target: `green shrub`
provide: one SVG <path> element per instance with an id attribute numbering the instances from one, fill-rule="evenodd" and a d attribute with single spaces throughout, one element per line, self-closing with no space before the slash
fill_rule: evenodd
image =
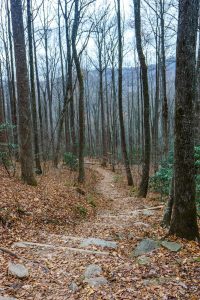
<path id="1" fill-rule="evenodd" d="M 161 163 L 161 165 L 158 170 L 150 179 L 150 187 L 153 191 L 158 192 L 161 194 L 161 199 L 163 195 L 169 195 L 170 189 L 171 180 L 173 175 L 173 152 L 170 152 L 168 158 Z"/>
<path id="2" fill-rule="evenodd" d="M 160 167 L 158 171 L 150 178 L 150 187 L 153 191 L 158 192 L 161 194 L 161 200 L 163 195 L 169 195 L 170 191 L 171 182 L 173 174 L 173 152 L 170 152 L 169 156 L 166 160 L 162 162 Z M 198 209 L 200 209 L 200 146 L 196 146 L 195 149 L 195 161 L 196 173 L 195 177 L 196 181 L 196 200 Z"/>
<path id="3" fill-rule="evenodd" d="M 77 158 L 74 154 L 70 152 L 66 152 L 65 154 L 64 152 L 64 164 L 66 164 L 71 170 L 76 171 L 78 167 L 78 160 Z"/>
<path id="4" fill-rule="evenodd" d="M 170 191 L 170 184 L 172 177 L 172 168 L 166 167 L 160 167 L 158 171 L 156 172 L 154 176 L 151 177 L 150 182 L 150 187 L 156 192 L 162 193 L 160 194 L 162 195 L 168 195 Z"/>
<path id="5" fill-rule="evenodd" d="M 122 175 L 117 174 L 115 175 L 114 175 L 113 179 L 114 183 L 121 183 L 123 179 Z"/>
<path id="6" fill-rule="evenodd" d="M 88 204 L 90 204 L 94 209 L 96 206 L 96 204 L 94 198 L 92 194 L 87 195 L 87 198 L 86 199 Z"/>
<path id="7" fill-rule="evenodd" d="M 81 205 L 77 205 L 76 207 L 76 211 L 80 214 L 81 217 L 85 218 L 87 215 L 87 208 L 85 208 L 85 207 Z"/>

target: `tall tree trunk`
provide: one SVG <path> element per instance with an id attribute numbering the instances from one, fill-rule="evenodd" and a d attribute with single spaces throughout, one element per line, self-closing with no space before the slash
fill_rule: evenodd
<path id="1" fill-rule="evenodd" d="M 165 48 L 165 30 L 164 11 L 164 0 L 160 0 L 160 12 L 161 32 L 161 59 L 162 63 L 161 63 L 162 83 L 162 101 L 163 99 L 162 106 L 162 123 L 163 131 L 164 147 L 163 151 L 166 158 L 169 148 L 168 142 L 169 144 L 168 137 L 168 104 L 167 97 L 166 78 L 166 67 Z"/>
<path id="2" fill-rule="evenodd" d="M 175 96 L 175 134 L 174 157 L 175 161 L 174 166 L 174 178 L 175 182 L 174 203 L 170 228 L 170 234 L 174 234 L 180 237 L 191 240 L 199 237 L 195 199 L 195 179 L 194 156 L 194 109 L 195 87 L 195 72 L 196 50 L 196 41 L 198 21 L 198 16 L 199 0 L 179 0 L 179 14 L 177 40 L 176 65 Z"/>
<path id="3" fill-rule="evenodd" d="M 122 65 L 123 61 L 122 46 L 122 40 L 121 21 L 121 15 L 120 0 L 117 0 L 118 9 L 117 11 L 117 15 L 118 35 L 118 56 L 119 54 L 118 61 L 119 64 L 118 69 L 118 95 L 119 115 L 120 124 L 121 142 L 122 150 L 127 179 L 128 185 L 131 186 L 133 185 L 133 180 L 130 167 L 128 155 L 127 151 L 126 140 L 124 122 L 123 116 L 122 91 L 122 79 L 123 81 L 122 72 Z"/>
<path id="4" fill-rule="evenodd" d="M 5 117 L 4 100 L 4 96 L 3 83 L 2 74 L 1 59 L 0 62 L 0 126 L 5 123 Z M 1 130 L 0 128 L 0 152 L 4 152 L 5 150 L 6 142 L 7 142 L 5 130 Z"/>
<path id="5" fill-rule="evenodd" d="M 67 53 L 67 96 L 69 100 L 70 98 L 70 127 L 71 135 L 72 147 L 72 151 L 74 155 L 77 155 L 77 144 L 76 139 L 75 122 L 74 103 L 74 99 L 73 80 L 73 64 L 72 47 L 70 39 L 69 22 L 68 18 L 67 1 L 65 4 L 65 17 L 66 33 Z"/>
<path id="6" fill-rule="evenodd" d="M 158 18 L 157 16 L 156 33 L 155 32 L 156 47 L 156 88 L 155 86 L 156 91 L 155 91 L 154 110 L 153 129 L 153 141 L 154 167 L 154 171 L 156 172 L 158 168 L 159 158 L 159 145 L 158 141 L 159 133 L 158 135 L 159 129 L 159 105 L 160 85 L 160 63 L 159 65 L 160 59 L 160 39 L 158 35 L 159 35 L 159 30 L 158 26 L 159 26 L 158 22 Z M 157 5 L 156 7 L 156 12 L 157 10 Z"/>
<path id="7" fill-rule="evenodd" d="M 198 54 L 197 60 L 196 73 L 196 93 L 195 110 L 195 145 L 200 145 L 200 30 L 199 33 L 199 37 Z"/>
<path id="8" fill-rule="evenodd" d="M 9 42 L 10 60 L 10 65 L 11 87 L 11 92 L 10 90 L 11 96 L 11 114 L 12 124 L 14 127 L 13 132 L 13 136 L 14 144 L 16 145 L 18 144 L 17 127 L 17 107 L 16 92 L 15 83 L 14 68 L 13 49 L 12 35 L 11 28 L 10 12 L 8 4 L 8 0 L 7 1 L 7 8 L 8 26 L 8 38 Z"/>
<path id="9" fill-rule="evenodd" d="M 32 24 L 33 30 L 32 28 L 33 40 L 34 53 L 35 71 L 36 78 L 37 92 L 38 110 L 39 119 L 40 137 L 40 144 L 42 152 L 42 156 L 45 161 L 46 158 L 46 154 L 44 142 L 44 131 L 42 109 L 42 101 L 40 84 L 38 67 L 37 58 L 36 44 L 34 32 L 34 23 L 32 19 Z"/>
<path id="10" fill-rule="evenodd" d="M 74 20 L 73 24 L 72 33 L 72 43 L 73 55 L 76 68 L 77 75 L 79 86 L 79 173 L 78 180 L 80 183 L 84 182 L 85 178 L 84 161 L 84 156 L 85 136 L 85 130 L 84 109 L 84 85 L 83 76 L 81 68 L 79 54 L 78 56 L 76 45 L 76 41 L 78 29 L 80 21 L 80 19 L 79 0 L 75 0 Z"/>
<path id="11" fill-rule="evenodd" d="M 31 4 L 31 0 L 27 0 L 27 22 L 28 34 L 29 54 L 29 61 L 30 73 L 31 93 L 31 105 L 32 109 L 33 125 L 34 146 L 35 159 L 36 169 L 37 174 L 42 174 L 42 170 L 40 160 L 38 130 L 37 113 L 36 100 L 35 85 L 34 70 L 33 49 L 32 27 L 32 21 Z"/>
<path id="12" fill-rule="evenodd" d="M 31 115 L 29 90 L 28 75 L 26 56 L 25 40 L 24 35 L 23 17 L 22 12 L 22 5 L 21 0 L 11 0 L 11 6 L 12 24 L 14 43 L 15 54 L 16 72 L 17 83 L 18 101 L 19 128 L 20 150 L 21 174 L 23 179 L 27 184 L 32 185 L 36 185 L 36 181 L 34 176 L 33 167 L 34 156 L 33 155 L 32 129 Z"/>
<path id="13" fill-rule="evenodd" d="M 44 23 L 44 45 L 45 55 L 46 73 L 46 81 L 47 97 L 47 101 L 49 116 L 50 129 L 50 133 L 51 137 L 49 139 L 48 136 L 48 131 L 47 134 L 47 138 L 50 142 L 50 147 L 52 150 L 52 156 L 54 157 L 55 152 L 54 145 L 54 137 L 53 118 L 53 113 L 52 108 L 53 110 L 52 104 L 53 106 L 52 99 L 52 93 L 50 83 L 50 79 L 49 60 L 49 54 L 48 35 L 48 25 L 46 24 L 45 13 L 45 8 L 44 3 L 43 1 L 43 5 Z M 47 149 L 47 152 L 49 152 L 49 149 Z"/>
<path id="14" fill-rule="evenodd" d="M 101 60 L 102 60 L 101 56 L 101 52 L 100 51 L 99 58 L 99 67 L 100 65 L 99 74 L 99 95 L 101 107 L 101 122 L 102 140 L 102 147 L 103 153 L 102 166 L 105 167 L 106 167 L 107 161 L 107 151 L 106 138 L 106 134 L 105 117 L 105 110 L 104 103 L 103 86 L 103 71 L 102 64 Z"/>
<path id="15" fill-rule="evenodd" d="M 117 131 L 117 102 L 116 85 L 115 75 L 114 58 L 114 53 L 112 56 L 112 68 L 111 72 L 112 86 L 113 97 L 112 110 L 113 119 L 112 126 L 112 167 L 113 173 L 115 170 L 116 159 L 116 155 Z"/>
<path id="16" fill-rule="evenodd" d="M 142 178 L 139 189 L 139 196 L 142 197 L 146 197 L 148 190 L 149 177 L 150 161 L 150 152 L 151 148 L 150 143 L 150 130 L 149 117 L 150 113 L 149 108 L 149 99 L 148 76 L 147 67 L 146 63 L 145 58 L 142 47 L 141 34 L 141 27 L 140 4 L 140 0 L 134 0 L 135 25 L 136 44 L 137 48 L 138 55 L 141 67 L 142 83 L 143 94 L 144 104 L 144 115 L 143 119 L 144 125 L 144 158 L 142 174 Z"/>

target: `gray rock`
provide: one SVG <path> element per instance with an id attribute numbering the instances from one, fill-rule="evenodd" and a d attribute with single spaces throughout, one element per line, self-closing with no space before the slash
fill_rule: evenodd
<path id="1" fill-rule="evenodd" d="M 87 282 L 90 287 L 94 288 L 97 287 L 95 288 L 108 284 L 108 282 L 106 278 L 102 276 L 101 277 L 91 278 L 86 279 L 85 282 Z"/>
<path id="2" fill-rule="evenodd" d="M 77 292 L 79 288 L 77 284 L 74 282 L 73 282 L 69 285 L 69 288 L 73 293 Z"/>
<path id="3" fill-rule="evenodd" d="M 162 241 L 161 245 L 165 248 L 173 252 L 177 252 L 182 248 L 181 244 L 174 242 Z"/>
<path id="4" fill-rule="evenodd" d="M 146 209 L 147 210 L 144 210 L 142 211 L 143 215 L 149 216 L 153 216 L 155 214 L 154 211 Z"/>
<path id="5" fill-rule="evenodd" d="M 12 297 L 8 297 L 0 296 L 0 300 L 17 300 L 17 299 Z"/>
<path id="6" fill-rule="evenodd" d="M 96 238 L 86 238 L 88 239 L 84 239 L 82 243 L 79 245 L 82 247 L 86 247 L 90 245 L 100 246 L 104 248 L 104 247 L 113 248 L 115 249 L 117 247 L 117 243 L 115 242 L 107 241 L 102 239 Z"/>
<path id="7" fill-rule="evenodd" d="M 88 266 L 85 271 L 84 276 L 87 279 L 96 277 L 102 274 L 102 268 L 100 266 L 93 264 L 92 264 Z"/>
<path id="8" fill-rule="evenodd" d="M 21 279 L 27 278 L 29 275 L 28 269 L 24 266 L 20 264 L 9 263 L 8 268 L 8 272 L 9 274 L 18 278 Z"/>
<path id="9" fill-rule="evenodd" d="M 150 258 L 149 258 L 145 256 L 140 256 L 137 260 L 138 264 L 142 265 L 146 265 L 150 264 L 151 261 Z"/>
<path id="10" fill-rule="evenodd" d="M 135 256 L 139 256 L 152 251 L 159 248 L 160 246 L 159 242 L 151 239 L 145 239 L 141 241 L 137 246 L 133 252 L 134 257 Z"/>

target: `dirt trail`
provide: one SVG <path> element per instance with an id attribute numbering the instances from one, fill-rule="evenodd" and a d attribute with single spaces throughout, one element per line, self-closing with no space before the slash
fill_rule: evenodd
<path id="1" fill-rule="evenodd" d="M 18 299 L 54 300 L 79 299 L 83 300 L 114 299 L 177 299 L 160 297 L 166 295 L 169 291 L 165 280 L 162 282 L 154 280 L 154 282 L 145 278 L 157 278 L 157 275 L 161 272 L 159 262 L 153 254 L 151 266 L 139 265 L 136 258 L 131 257 L 132 250 L 143 237 L 149 236 L 150 230 L 150 225 L 158 223 L 160 210 L 148 210 L 147 207 L 154 207 L 155 203 L 133 197 L 125 197 L 126 191 L 117 189 L 114 182 L 114 174 L 110 171 L 97 166 L 91 167 L 96 170 L 102 177 L 96 187 L 97 191 L 104 197 L 110 199 L 110 206 L 105 211 L 99 211 L 96 217 L 91 220 L 83 222 L 74 228 L 74 231 L 65 232 L 63 235 L 49 234 L 39 231 L 37 243 L 33 241 L 23 241 L 28 243 L 16 242 L 13 247 L 22 258 L 31 257 L 33 258 L 21 261 L 30 271 L 31 277 L 28 283 L 27 282 L 15 291 L 14 296 Z M 101 279 L 106 280 L 107 284 L 101 286 L 96 288 L 91 286 L 84 278 L 85 269 L 92 264 L 98 265 L 102 270 Z M 170 272 L 174 273 L 177 266 L 173 266 Z M 152 285 L 156 286 L 155 291 L 152 293 Z M 150 274 L 149 277 L 143 274 Z M 170 258 L 166 256 L 166 260 Z"/>
<path id="2" fill-rule="evenodd" d="M 96 188 L 98 193 L 111 201 L 108 209 L 103 211 L 99 211 L 96 217 L 90 221 L 86 221 L 75 227 L 73 232 L 67 232 L 62 235 L 50 234 L 43 232 L 39 232 L 37 242 L 31 241 L 17 241 L 13 246 L 13 250 L 21 253 L 22 258 L 27 255 L 33 257 L 33 261 L 26 262 L 26 265 L 30 271 L 32 279 L 34 279 L 35 284 L 30 283 L 27 291 L 19 289 L 17 295 L 18 299 L 50 299 L 54 300 L 75 299 L 101 299 L 102 295 L 102 290 L 97 288 L 95 297 L 88 298 L 87 294 L 91 287 L 83 281 L 83 276 L 85 268 L 91 264 L 97 264 L 103 269 L 104 275 L 108 282 L 103 288 L 105 299 L 119 299 L 113 296 L 118 289 L 119 282 L 114 278 L 115 268 L 119 270 L 124 268 L 124 262 L 127 261 L 128 245 L 126 250 L 124 245 L 126 244 L 122 243 L 124 232 L 128 227 L 139 221 L 139 213 L 131 214 L 126 217 L 126 214 L 141 207 L 141 203 L 132 197 L 125 198 L 126 191 L 116 189 L 114 182 L 114 173 L 101 167 L 93 166 L 92 168 L 98 172 L 102 177 Z M 69 287 L 71 283 L 76 283 L 79 288 L 74 294 Z M 28 291 L 29 297 L 26 296 Z M 87 239 L 89 237 L 89 244 Z M 34 260 L 37 264 L 33 263 Z"/>

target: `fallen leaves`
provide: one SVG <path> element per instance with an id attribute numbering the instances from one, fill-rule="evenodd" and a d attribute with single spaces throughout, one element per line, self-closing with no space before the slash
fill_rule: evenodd
<path id="1" fill-rule="evenodd" d="M 0 295 L 6 294 L 20 299 L 37 300 L 62 300 L 69 299 L 94 300 L 151 299 L 160 300 L 181 299 L 196 300 L 200 298 L 200 268 L 199 264 L 200 258 L 199 245 L 195 242 L 188 242 L 171 236 L 169 240 L 182 244 L 182 248 L 178 253 L 174 253 L 162 247 L 151 253 L 145 255 L 150 263 L 146 264 L 139 264 L 136 258 L 131 258 L 130 254 L 142 239 L 146 238 L 161 239 L 167 232 L 158 224 L 162 217 L 162 210 L 153 210 L 155 214 L 147 216 L 141 212 L 146 209 L 160 206 L 157 195 L 150 194 L 150 198 L 144 199 L 129 197 L 129 191 L 123 184 L 123 176 L 117 182 L 113 182 L 113 174 L 105 170 L 99 175 L 95 172 L 95 165 L 87 174 L 87 183 L 83 186 L 76 186 L 75 174 L 65 169 L 54 170 L 50 168 L 39 181 L 38 187 L 34 188 L 24 185 L 17 179 L 9 179 L 5 173 L 0 169 L 0 221 L 4 220 L 0 229 L 2 245 L 13 252 L 12 246 L 14 242 L 28 241 L 34 243 L 57 245 L 59 246 L 54 248 L 15 248 L 18 257 L 11 258 L 9 254 L 0 252 Z M 108 248 L 108 255 L 102 256 L 65 251 L 67 247 L 80 249 L 81 238 L 94 237 L 116 242 L 119 246 L 114 250 Z M 99 289 L 90 287 L 84 281 L 84 269 L 91 264 L 98 264 L 103 269 L 103 275 L 110 283 Z M 24 263 L 30 271 L 30 277 L 22 282 L 17 279 L 7 275 L 7 266 L 10 259 L 14 263 Z M 89 245 L 85 250 L 94 251 L 105 251 L 97 245 Z M 87 213 L 86 217 L 81 216 L 77 206 L 86 208 Z M 74 282 L 78 287 L 77 291 L 73 292 L 68 287 Z M 105 197 L 103 198 L 95 189 L 96 183 Z M 110 196 L 117 198 L 112 201 L 104 200 Z M 134 210 L 139 210 L 138 214 L 129 214 Z M 109 185 L 105 186 L 108 179 Z M 91 204 L 95 202 L 96 206 Z"/>

